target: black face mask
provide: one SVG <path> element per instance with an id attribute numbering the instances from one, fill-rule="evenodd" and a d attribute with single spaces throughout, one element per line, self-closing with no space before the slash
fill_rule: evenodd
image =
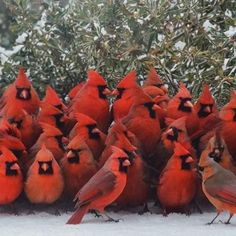
<path id="1" fill-rule="evenodd" d="M 191 166 L 190 163 L 187 163 L 186 160 L 190 155 L 181 155 L 180 157 L 182 162 L 181 163 L 181 169 L 184 170 L 191 170 Z"/>
<path id="2" fill-rule="evenodd" d="M 123 162 L 126 160 L 128 160 L 128 158 L 118 158 L 119 162 L 119 171 L 123 173 L 127 173 L 128 171 L 128 166 L 123 166 Z"/>
<path id="3" fill-rule="evenodd" d="M 215 147 L 212 152 L 209 153 L 209 157 L 214 159 L 214 161 L 218 163 L 221 162 L 222 158 L 222 155 L 224 151 L 224 146 L 219 146 L 221 147 Z M 218 154 L 214 151 L 219 150 L 219 153 Z"/>
<path id="4" fill-rule="evenodd" d="M 99 140 L 100 138 L 100 134 L 99 133 L 95 133 L 91 132 L 96 128 L 97 128 L 97 125 L 96 124 L 93 124 L 85 126 L 89 129 L 88 130 L 89 137 L 90 139 Z"/>
<path id="5" fill-rule="evenodd" d="M 61 128 L 63 128 L 64 124 L 64 122 L 61 122 L 61 118 L 63 117 L 63 114 L 58 114 L 54 115 L 56 123 L 56 127 Z"/>
<path id="6" fill-rule="evenodd" d="M 131 152 L 124 150 L 124 152 L 128 155 L 129 159 L 129 160 L 132 166 L 134 164 L 135 158 L 136 157 L 133 150 L 133 152 Z"/>
<path id="7" fill-rule="evenodd" d="M 192 108 L 191 107 L 187 107 L 185 106 L 186 102 L 190 101 L 191 103 L 191 98 L 180 98 L 180 104 L 178 108 L 178 110 L 185 112 L 189 112 L 188 113 L 192 112 Z"/>
<path id="8" fill-rule="evenodd" d="M 173 142 L 178 140 L 178 136 L 180 132 L 183 132 L 181 130 L 176 128 L 177 127 L 171 127 L 171 128 L 173 131 L 173 135 L 167 134 L 167 139 Z"/>
<path id="9" fill-rule="evenodd" d="M 116 98 L 115 100 L 117 100 L 121 99 L 125 90 L 125 88 L 117 88 L 117 89 L 119 93 Z"/>
<path id="10" fill-rule="evenodd" d="M 81 150 L 78 149 L 78 150 L 69 149 L 68 151 L 72 151 L 73 155 L 73 157 L 69 157 L 68 160 L 69 163 L 72 164 L 79 164 L 80 162 L 80 158 L 79 154 Z"/>
<path id="11" fill-rule="evenodd" d="M 30 100 L 31 98 L 31 89 L 29 88 L 16 88 L 17 92 L 16 94 L 16 98 L 22 100 Z M 25 90 L 27 94 L 26 97 L 25 99 L 22 95 L 21 97 L 21 93 Z"/>
<path id="12" fill-rule="evenodd" d="M 62 111 L 62 104 L 57 104 L 59 105 L 55 105 L 56 108 Z"/>
<path id="13" fill-rule="evenodd" d="M 39 169 L 38 174 L 41 175 L 53 175 L 54 171 L 53 173 L 52 162 L 53 161 L 38 161 L 39 167 Z M 44 164 L 47 164 L 48 167 L 46 171 L 42 168 L 43 163 Z"/>
<path id="14" fill-rule="evenodd" d="M 16 159 L 20 159 L 23 153 L 23 150 L 11 149 L 10 149 L 13 154 L 18 158 Z"/>
<path id="15" fill-rule="evenodd" d="M 200 102 L 200 110 L 198 112 L 198 116 L 201 117 L 206 117 L 210 114 L 212 113 L 213 105 L 214 104 L 201 104 Z M 206 112 L 205 109 L 206 107 L 210 107 L 210 112 Z"/>
<path id="16" fill-rule="evenodd" d="M 149 103 L 145 103 L 144 105 L 148 110 L 150 118 L 155 119 L 156 118 L 156 114 L 154 110 L 152 109 L 155 103 L 151 102 L 147 102 Z"/>
<path id="17" fill-rule="evenodd" d="M 23 128 L 22 127 L 23 120 L 16 120 L 15 118 L 12 118 L 8 119 L 8 122 L 11 124 L 16 124 L 16 127 L 19 129 Z"/>
<path id="18" fill-rule="evenodd" d="M 104 92 L 104 90 L 108 87 L 105 85 L 103 86 L 99 85 L 98 87 L 97 85 L 99 96 L 99 98 L 103 99 L 107 99 L 106 95 L 102 93 Z"/>
<path id="19" fill-rule="evenodd" d="M 57 135 L 59 136 L 55 136 L 56 139 L 58 143 L 58 145 L 64 152 L 65 150 L 65 146 L 62 141 L 63 136 L 61 135 Z"/>
<path id="20" fill-rule="evenodd" d="M 16 163 L 18 162 L 15 161 L 11 161 L 13 162 L 7 162 L 5 163 L 6 169 L 6 174 L 5 172 L 6 176 L 17 176 L 18 175 L 18 171 L 16 170 L 12 170 L 11 167 Z"/>

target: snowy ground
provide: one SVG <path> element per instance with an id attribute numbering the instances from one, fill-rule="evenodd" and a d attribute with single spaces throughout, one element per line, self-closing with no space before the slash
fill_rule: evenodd
<path id="1" fill-rule="evenodd" d="M 196 213 L 189 216 L 178 214 L 170 214 L 167 218 L 160 215 L 147 213 L 141 216 L 124 212 L 126 213 L 110 213 L 111 216 L 115 218 L 123 218 L 119 223 L 106 222 L 101 218 L 96 218 L 91 214 L 87 214 L 80 225 L 66 225 L 65 223 L 71 214 L 63 214 L 60 216 L 51 215 L 47 213 L 41 213 L 33 215 L 20 215 L 18 216 L 6 214 L 1 214 L 0 227 L 1 230 L 0 235 L 3 236 L 63 236 L 96 235 L 107 235 L 111 236 L 122 235 L 128 235 L 143 236 L 147 235 L 158 236 L 180 236 L 190 235 L 193 236 L 215 236 L 219 235 L 232 236 L 236 236 L 236 217 L 232 219 L 231 225 L 222 224 L 219 220 L 225 221 L 229 215 L 223 213 L 216 222 L 214 225 L 205 225 L 205 223 L 210 221 L 215 216 L 215 212 L 201 214 Z"/>

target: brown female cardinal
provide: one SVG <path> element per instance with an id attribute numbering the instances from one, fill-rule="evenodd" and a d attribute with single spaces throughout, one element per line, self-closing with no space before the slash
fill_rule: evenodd
<path id="1" fill-rule="evenodd" d="M 94 159 L 91 151 L 85 141 L 78 135 L 71 140 L 67 146 L 67 152 L 64 157 L 61 161 L 61 166 L 63 171 L 65 182 L 65 187 L 64 191 L 65 195 L 73 199 L 75 195 L 88 181 L 97 171 L 98 169 L 97 163 Z"/>
<path id="2" fill-rule="evenodd" d="M 10 107 L 10 106 L 14 104 L 15 106 L 23 109 L 30 114 L 35 114 L 38 112 L 39 108 L 40 100 L 36 92 L 32 86 L 25 73 L 23 68 L 21 67 L 19 71 L 18 75 L 14 83 L 10 85 L 9 86 L 5 91 L 2 97 L 0 102 L 1 104 L 1 108 L 3 108 L 4 107 L 3 111 L 0 112 L 4 114 L 4 110 Z M 5 104 L 7 106 L 5 109 Z"/>
<path id="3" fill-rule="evenodd" d="M 161 136 L 161 133 L 157 110 L 161 108 L 155 104 L 153 100 L 147 95 L 143 91 L 140 87 L 135 90 L 135 101 L 128 115 L 122 119 L 122 123 L 127 127 L 127 129 L 133 133 L 141 143 L 141 150 L 145 159 L 150 158 L 153 154 Z"/>
<path id="4" fill-rule="evenodd" d="M 236 160 L 236 147 L 234 138 L 232 138 L 236 136 L 236 93 L 232 93 L 230 101 L 224 106 L 220 112 L 220 117 L 222 120 L 221 134 L 226 143 L 226 144 L 231 155 L 235 162 Z"/>
<path id="5" fill-rule="evenodd" d="M 52 153 L 47 149 L 45 145 L 42 145 L 42 147 L 37 154 L 33 163 L 28 170 L 27 177 L 24 190 L 27 197 L 32 203 L 43 203 L 50 204 L 56 201 L 61 196 L 64 186 L 64 182 L 61 170 Z"/>
<path id="6" fill-rule="evenodd" d="M 76 113 L 75 115 L 77 122 L 77 123 L 71 131 L 69 135 L 70 140 L 71 139 L 76 136 L 78 135 L 84 138 L 85 141 L 91 150 L 93 154 L 93 156 L 95 160 L 99 160 L 101 154 L 105 146 L 106 135 L 97 127 L 97 122 L 88 116 L 84 114 L 80 113 Z"/>
<path id="7" fill-rule="evenodd" d="M 164 214 L 175 211 L 180 212 L 186 212 L 188 206 L 194 198 L 196 194 L 197 190 L 197 172 L 193 169 L 192 164 L 194 161 L 189 152 L 179 143 L 175 143 L 175 147 L 173 156 L 171 157 L 163 171 L 159 179 L 157 189 L 157 196 L 164 210 Z"/>
<path id="8" fill-rule="evenodd" d="M 16 200 L 22 191 L 23 189 L 23 179 L 21 171 L 19 165 L 17 164 L 17 160 L 13 153 L 5 147 L 1 146 L 0 148 L 1 152 L 0 159 L 0 193 L 1 191 L 0 198 L 0 205 L 10 204 Z"/>
<path id="9" fill-rule="evenodd" d="M 109 113 L 109 102 L 106 96 L 111 93 L 107 86 L 105 79 L 97 72 L 91 69 L 88 73 L 88 79 L 77 95 L 73 100 L 73 103 L 69 109 L 70 117 L 74 118 L 75 113 L 79 112 L 87 115 L 94 119 L 97 123 L 99 129 L 106 133 L 109 125 L 110 120 Z"/>
<path id="10" fill-rule="evenodd" d="M 135 71 L 131 71 L 119 82 L 116 88 L 112 93 L 114 95 L 116 95 L 116 98 L 114 102 L 112 107 L 113 119 L 115 120 L 120 119 L 124 117 L 128 114 L 130 109 L 133 104 L 134 100 L 134 97 L 133 92 L 135 88 L 139 87 L 139 86 L 136 81 L 137 80 L 136 73 Z"/>
<path id="11" fill-rule="evenodd" d="M 224 223 L 229 224 L 232 217 L 236 212 L 236 176 L 230 171 L 224 168 L 216 162 L 215 162 L 213 158 L 208 157 L 200 158 L 199 167 L 203 172 L 202 174 L 203 178 L 202 185 L 203 191 L 208 199 L 215 207 L 217 211 L 216 217 L 210 222 L 207 224 L 212 224 L 215 220 L 220 214 L 221 212 L 226 211 L 230 213 L 230 218 Z"/>
<path id="12" fill-rule="evenodd" d="M 68 221 L 67 224 L 79 224 L 86 213 L 91 209 L 96 210 L 103 213 L 105 207 L 115 201 L 122 192 L 126 185 L 128 166 L 132 165 L 131 164 L 127 155 L 120 149 L 114 146 L 113 149 L 113 153 L 104 165 L 82 188 L 75 196 L 76 206 L 77 210 Z"/>
<path id="13" fill-rule="evenodd" d="M 166 116 L 173 119 L 177 119 L 181 117 L 186 116 L 186 127 L 189 135 L 193 134 L 198 129 L 199 125 L 199 120 L 197 116 L 197 114 L 193 107 L 193 105 L 191 101 L 192 97 L 190 93 L 183 83 L 180 83 L 180 87 L 178 92 L 169 102 L 167 108 L 167 112 Z"/>
<path id="14" fill-rule="evenodd" d="M 215 134 L 209 141 L 206 147 L 203 151 L 201 155 L 200 159 L 211 158 L 219 164 L 224 168 L 229 170 L 233 172 L 236 176 L 236 166 L 229 152 L 226 144 L 224 140 L 221 136 L 218 128 L 215 132 Z"/>

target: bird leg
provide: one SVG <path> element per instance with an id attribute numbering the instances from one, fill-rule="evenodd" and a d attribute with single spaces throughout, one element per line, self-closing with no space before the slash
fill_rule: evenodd
<path id="1" fill-rule="evenodd" d="M 230 221 L 233 216 L 232 212 L 231 214 L 230 212 L 230 216 L 229 219 L 224 223 L 226 224 L 230 224 Z"/>
<path id="2" fill-rule="evenodd" d="M 201 214 L 203 214 L 203 212 L 197 200 L 195 199 L 194 199 L 193 203 L 196 208 L 197 211 Z"/>
<path id="3" fill-rule="evenodd" d="M 104 217 L 100 214 L 95 210 L 90 210 L 90 213 L 94 214 L 96 218 L 102 217 Z"/>
<path id="4" fill-rule="evenodd" d="M 207 225 L 211 225 L 220 214 L 220 212 L 217 212 L 217 214 L 213 219 L 211 222 L 207 223 Z M 230 220 L 230 219 L 229 218 L 229 220 Z"/>
<path id="5" fill-rule="evenodd" d="M 122 219 L 114 219 L 105 213 L 104 214 L 108 219 L 107 218 L 106 222 L 116 222 L 116 223 L 120 221 Z"/>
<path id="6" fill-rule="evenodd" d="M 142 208 L 141 211 L 138 212 L 139 215 L 143 215 L 145 213 L 150 212 L 151 213 L 148 207 L 148 205 L 146 201 L 143 206 L 143 210 Z"/>

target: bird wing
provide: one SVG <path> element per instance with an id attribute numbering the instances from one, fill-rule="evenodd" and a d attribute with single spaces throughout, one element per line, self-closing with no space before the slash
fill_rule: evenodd
<path id="1" fill-rule="evenodd" d="M 107 193 L 112 191 L 114 189 L 116 182 L 116 175 L 109 170 L 102 168 L 89 180 L 75 196 L 75 200 L 78 200 L 76 207 L 80 207 L 84 205 L 88 204 L 92 201 L 93 201 Z"/>
<path id="2" fill-rule="evenodd" d="M 214 175 L 210 178 L 208 179 L 204 182 L 207 193 L 213 197 L 225 203 L 231 204 L 232 205 L 236 205 L 236 177 L 232 172 L 225 170 Z"/>

